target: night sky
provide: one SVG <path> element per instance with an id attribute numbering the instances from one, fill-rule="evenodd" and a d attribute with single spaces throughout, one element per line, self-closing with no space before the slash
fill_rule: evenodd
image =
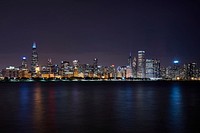
<path id="1" fill-rule="evenodd" d="M 92 63 L 95 57 L 99 59 L 99 64 L 108 66 L 112 64 L 119 65 L 126 65 L 129 54 L 131 51 L 133 56 L 137 56 L 137 50 L 146 50 L 146 58 L 156 58 L 161 60 L 161 65 L 166 66 L 170 65 L 174 59 L 178 59 L 181 63 L 192 62 L 200 63 L 200 0 L 183 1 L 169 0 L 161 1 L 163 0 L 152 1 L 148 0 L 114 1 L 104 0 L 97 1 L 93 0 L 89 1 L 80 0 L 46 1 L 40 2 L 36 0 L 33 1 L 29 0 L 19 1 L 0 0 L 0 68 L 12 65 L 19 66 L 21 63 L 21 56 L 27 56 L 30 65 L 32 43 L 35 41 L 37 44 L 37 49 L 39 56 L 39 61 L 40 65 L 46 64 L 48 57 L 52 59 L 53 63 L 59 64 L 63 60 L 72 61 L 77 58 L 81 63 Z"/>

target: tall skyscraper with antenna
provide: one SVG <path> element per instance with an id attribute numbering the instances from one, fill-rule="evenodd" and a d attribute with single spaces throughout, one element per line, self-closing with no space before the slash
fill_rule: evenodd
<path id="1" fill-rule="evenodd" d="M 126 78 L 133 78 L 133 74 L 132 65 L 132 57 L 131 52 L 130 52 L 128 60 L 128 65 L 126 67 Z"/>
<path id="2" fill-rule="evenodd" d="M 33 42 L 32 47 L 32 52 L 31 65 L 31 72 L 33 77 L 36 76 L 36 69 L 39 65 L 38 64 L 38 54 L 36 49 L 37 47 L 36 48 L 36 44 L 37 43 Z"/>
<path id="3" fill-rule="evenodd" d="M 131 52 L 130 52 L 128 60 L 128 67 L 129 65 L 132 69 L 132 57 Z"/>

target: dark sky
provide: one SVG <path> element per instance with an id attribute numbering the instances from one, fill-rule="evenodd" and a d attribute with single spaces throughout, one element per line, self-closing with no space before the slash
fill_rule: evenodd
<path id="1" fill-rule="evenodd" d="M 0 0 L 0 68 L 11 65 L 20 66 L 22 56 L 27 56 L 30 64 L 31 50 L 33 40 L 37 43 L 40 65 L 46 64 L 48 58 L 52 58 L 52 62 L 59 64 L 61 60 L 66 60 L 70 61 L 77 59 L 82 63 L 92 63 L 93 58 L 98 58 L 101 65 L 126 65 L 129 52 L 132 52 L 132 56 L 137 56 L 137 50 L 146 50 L 146 58 L 156 58 L 161 60 L 161 65 L 168 66 L 175 59 L 179 59 L 182 63 L 189 62 L 195 62 L 200 63 L 200 1 L 196 0 L 182 1 L 170 0 L 160 1 L 162 0 L 152 1 L 148 0 L 126 1 L 127 0 L 116 1 L 103 0 L 97 1 L 93 0 L 89 1 L 80 0 L 50 1 L 35 0 L 31 2 L 31 0 L 18 1 Z"/>

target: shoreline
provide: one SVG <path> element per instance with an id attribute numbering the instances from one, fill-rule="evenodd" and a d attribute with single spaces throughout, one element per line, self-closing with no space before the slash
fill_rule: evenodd
<path id="1" fill-rule="evenodd" d="M 0 80 L 0 82 L 192 82 L 190 81 L 195 82 L 199 82 L 200 80 L 180 80 L 164 79 L 153 80 L 149 79 L 8 79 L 4 80 Z"/>

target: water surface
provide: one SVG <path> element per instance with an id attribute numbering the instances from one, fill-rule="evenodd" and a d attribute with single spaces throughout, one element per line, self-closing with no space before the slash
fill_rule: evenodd
<path id="1" fill-rule="evenodd" d="M 69 133 L 124 133 L 128 132 L 141 133 L 145 132 L 152 133 L 189 133 L 200 132 L 200 128 L 199 124 L 200 120 L 200 82 L 29 82 L 31 83 L 24 82 L 16 83 L 0 82 L 0 132 L 4 133 L 8 132 L 17 133 L 45 133 L 43 132 L 52 133 L 56 132 Z"/>

